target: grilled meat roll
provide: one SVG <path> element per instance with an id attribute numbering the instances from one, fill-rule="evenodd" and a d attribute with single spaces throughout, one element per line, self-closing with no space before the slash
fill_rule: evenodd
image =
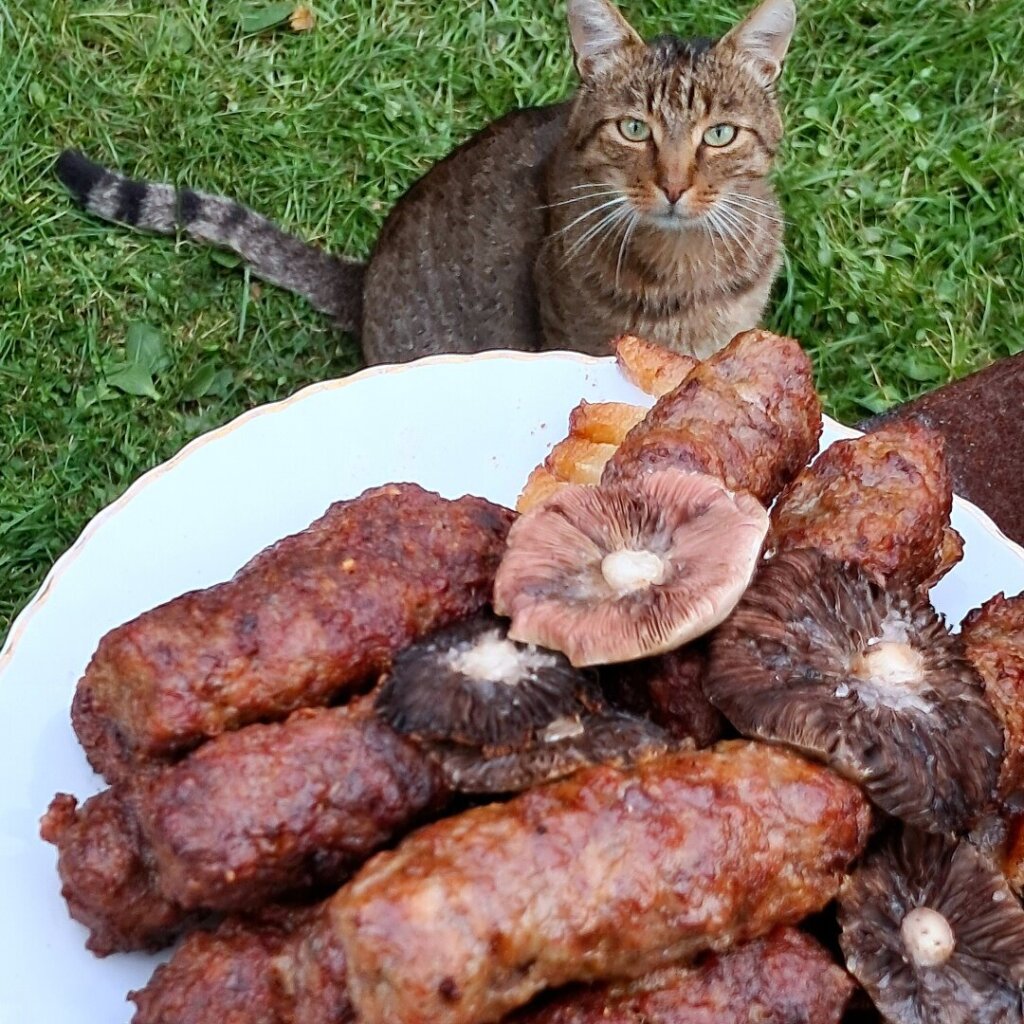
<path id="1" fill-rule="evenodd" d="M 949 526 L 952 503 L 952 481 L 944 456 L 943 436 L 913 420 L 879 429 L 861 437 L 835 442 L 787 487 L 772 510 L 768 549 L 774 551 L 813 547 L 836 561 L 858 564 L 882 585 L 930 587 L 962 557 L 962 538 Z"/>
<path id="2" fill-rule="evenodd" d="M 603 470 L 602 483 L 612 483 L 635 478 L 660 469 L 679 468 L 719 476 L 731 490 L 749 491 L 766 505 L 798 474 L 816 450 L 822 426 L 821 407 L 814 386 L 810 360 L 795 340 L 754 329 L 739 335 L 724 349 L 694 369 L 679 386 L 658 400 L 645 419 L 632 429 Z"/>
<path id="3" fill-rule="evenodd" d="M 306 910 L 276 909 L 253 918 L 231 919 L 212 932 L 197 932 L 189 936 L 145 988 L 130 995 L 138 1006 L 132 1024 L 207 1024 L 211 1019 L 239 1024 L 355 1024 L 356 1016 L 347 995 L 345 958 L 324 905 Z M 632 982 L 563 989 L 508 1017 L 505 1024 L 748 1024 L 755 1019 L 762 1024 L 837 1024 L 855 984 L 811 938 L 791 928 L 778 928 L 766 937 L 706 958 L 694 966 L 663 968 Z"/>
<path id="4" fill-rule="evenodd" d="M 777 924 L 794 923 L 832 899 L 849 864 L 868 837 L 870 813 L 857 787 L 793 754 L 760 744 L 730 742 L 710 750 L 669 755 L 629 771 L 589 768 L 569 779 L 527 792 L 506 803 L 477 808 L 416 831 L 393 851 L 379 854 L 331 901 L 330 914 L 347 959 L 350 997 L 362 1024 L 481 1024 L 497 1020 L 544 989 L 572 982 L 634 977 L 710 948 L 718 950 L 767 933 Z"/>
<path id="5" fill-rule="evenodd" d="M 513 513 L 474 496 L 451 502 L 412 484 L 391 484 L 334 505 L 306 530 L 284 539 L 256 556 L 227 583 L 184 595 L 142 615 L 105 635 L 77 687 L 72 710 L 73 725 L 93 767 L 112 782 L 131 775 L 140 766 L 173 758 L 213 736 L 256 721 L 278 720 L 299 707 L 321 705 L 387 667 L 393 653 L 429 632 L 477 610 L 487 601 Z"/>
<path id="6" fill-rule="evenodd" d="M 58 846 L 60 875 L 71 915 L 91 929 L 88 947 L 99 955 L 119 950 L 159 948 L 194 921 L 196 910 L 251 910 L 280 895 L 316 886 L 337 885 L 371 853 L 444 804 L 449 796 L 438 768 L 417 746 L 376 717 L 369 696 L 344 707 L 299 710 L 282 723 L 255 725 L 218 737 L 176 764 L 132 784 L 122 783 L 92 798 L 78 811 L 73 797 L 57 795 L 43 822 L 43 837 Z"/>
<path id="7" fill-rule="evenodd" d="M 1000 774 L 999 793 L 1005 799 L 1020 793 L 1024 788 L 1024 593 L 1008 599 L 1001 592 L 967 615 L 960 629 L 966 656 L 981 676 L 987 697 L 1002 723 L 1005 742 L 1005 755 Z"/>
<path id="8" fill-rule="evenodd" d="M 144 989 L 129 994 L 137 1008 L 131 1024 L 286 1024 L 355 1024 L 355 1016 L 347 996 L 345 959 L 331 931 L 324 903 L 311 907 L 271 907 L 255 915 L 228 919 L 212 931 L 196 931 L 185 938 L 168 963 L 160 966 Z"/>
<path id="9" fill-rule="evenodd" d="M 631 982 L 565 990 L 535 1008 L 514 1014 L 507 1024 L 739 1024 L 838 1024 L 855 985 L 850 976 L 832 962 L 827 953 L 811 938 L 792 928 L 779 928 L 765 938 L 746 943 L 720 955 L 712 955 L 695 966 L 665 968 Z"/>

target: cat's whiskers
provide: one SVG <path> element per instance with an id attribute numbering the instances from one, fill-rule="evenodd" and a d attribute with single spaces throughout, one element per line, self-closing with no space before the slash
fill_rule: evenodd
<path id="1" fill-rule="evenodd" d="M 567 259 L 572 257 L 578 251 L 582 250 L 591 239 L 598 238 L 604 233 L 610 234 L 612 230 L 628 213 L 628 209 L 625 205 L 621 205 L 603 218 L 600 222 L 589 227 L 586 231 L 570 248 L 567 253 Z M 596 243 L 595 251 L 599 248 L 605 239 L 602 239 Z"/>
<path id="2" fill-rule="evenodd" d="M 549 203 L 542 205 L 537 209 L 546 209 L 555 207 L 568 205 L 589 200 L 603 198 L 607 196 L 619 194 L 617 189 L 612 189 L 604 192 L 594 193 L 590 193 L 557 202 Z"/>
<path id="3" fill-rule="evenodd" d="M 755 235 L 760 231 L 762 226 L 748 216 L 727 204 L 721 204 L 719 208 L 723 218 L 736 227 L 740 233 L 750 237 Z"/>
<path id="4" fill-rule="evenodd" d="M 635 210 L 631 210 L 625 230 L 620 244 L 616 266 L 615 285 L 617 290 L 620 286 L 620 277 L 624 256 L 627 248 L 628 242 L 640 219 L 639 215 Z"/>
<path id="5" fill-rule="evenodd" d="M 785 219 L 776 215 L 777 206 L 751 197 L 734 194 L 727 194 L 720 197 L 719 202 L 723 203 L 738 213 L 744 213 L 752 217 L 779 224 L 785 224 Z"/>
<path id="6" fill-rule="evenodd" d="M 720 259 L 717 247 L 715 232 L 711 228 L 708 222 L 707 217 L 701 221 L 701 226 L 708 238 L 712 249 L 712 258 L 715 269 L 719 268 Z"/>
<path id="7" fill-rule="evenodd" d="M 588 241 L 606 231 L 610 232 L 622 219 L 629 216 L 631 209 L 625 205 L 625 197 L 623 197 L 623 203 L 602 218 L 598 223 L 589 227 L 580 238 L 575 241 L 565 254 L 562 263 L 564 267 L 573 257 L 585 247 Z M 597 242 L 599 247 L 602 242 Z"/>
<path id="8" fill-rule="evenodd" d="M 734 244 L 741 245 L 741 240 L 735 232 L 735 228 L 724 217 L 724 207 L 717 206 L 707 210 L 706 219 L 711 226 L 726 243 L 727 248 L 732 252 Z"/>
<path id="9" fill-rule="evenodd" d="M 557 237 L 567 232 L 581 222 L 592 215 L 613 206 L 619 206 L 626 202 L 626 196 L 619 195 L 614 198 L 589 209 L 565 226 L 557 231 L 553 233 L 552 237 Z"/>
<path id="10" fill-rule="evenodd" d="M 725 203 L 718 203 L 715 208 L 722 221 L 729 224 L 734 229 L 741 240 L 745 237 L 749 240 L 754 232 L 758 230 L 759 226 L 744 214 Z"/>
<path id="11" fill-rule="evenodd" d="M 579 190 L 587 188 L 602 188 L 606 187 L 612 189 L 617 189 L 619 187 L 610 182 L 592 182 L 570 186 L 570 190 Z"/>
<path id="12" fill-rule="evenodd" d="M 778 203 L 769 201 L 746 193 L 730 192 L 724 194 L 729 199 L 753 206 L 757 206 L 769 209 L 773 213 L 778 212 Z"/>

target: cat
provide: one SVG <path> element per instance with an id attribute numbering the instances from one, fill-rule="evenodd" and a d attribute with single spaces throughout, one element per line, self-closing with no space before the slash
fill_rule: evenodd
<path id="1" fill-rule="evenodd" d="M 234 250 L 264 279 L 298 293 L 360 339 L 366 363 L 401 362 L 440 352 L 475 352 L 487 349 L 573 349 L 603 356 L 614 336 L 629 332 L 702 359 L 724 346 L 736 334 L 759 323 L 781 263 L 783 217 L 768 178 L 784 131 L 775 89 L 796 22 L 792 0 L 765 0 L 718 41 L 659 37 L 646 44 L 609 0 L 568 0 L 568 25 L 580 86 L 572 98 L 556 105 L 515 111 L 488 126 L 428 171 L 394 206 L 366 263 L 345 259 L 307 244 L 231 199 L 124 178 L 69 150 L 60 155 L 57 174 L 83 207 L 100 217 L 161 233 L 175 233 Z"/>

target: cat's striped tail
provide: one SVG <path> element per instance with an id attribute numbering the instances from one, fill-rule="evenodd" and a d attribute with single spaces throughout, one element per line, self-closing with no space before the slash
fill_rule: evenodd
<path id="1" fill-rule="evenodd" d="M 55 170 L 60 180 L 86 210 L 104 219 L 163 234 L 173 234 L 180 230 L 192 239 L 232 250 L 248 263 L 258 277 L 305 297 L 315 308 L 331 316 L 343 330 L 358 332 L 361 318 L 362 290 L 365 264 L 336 257 L 284 231 L 259 214 L 230 199 L 165 184 L 131 180 L 90 161 L 77 151 L 65 150 L 58 159 Z"/>

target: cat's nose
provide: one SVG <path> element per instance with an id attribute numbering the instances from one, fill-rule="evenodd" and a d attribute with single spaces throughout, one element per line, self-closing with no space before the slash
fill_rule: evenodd
<path id="1" fill-rule="evenodd" d="M 684 184 L 673 184 L 663 183 L 661 188 L 667 199 L 670 205 L 675 205 L 682 196 L 688 190 Z"/>

